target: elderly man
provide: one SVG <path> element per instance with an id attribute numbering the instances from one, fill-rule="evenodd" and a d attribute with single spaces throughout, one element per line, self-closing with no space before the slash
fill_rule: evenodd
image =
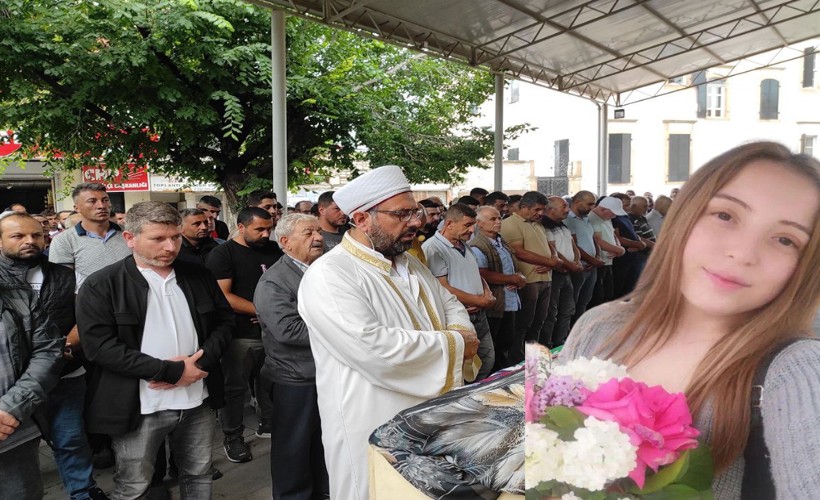
<path id="1" fill-rule="evenodd" d="M 335 193 L 334 200 L 355 224 L 337 247 L 310 266 L 303 277 L 298 296 L 298 309 L 310 332 L 311 346 L 317 369 L 316 378 L 324 447 L 330 478 L 331 498 L 342 500 L 364 500 L 368 495 L 367 441 L 374 429 L 392 418 L 397 412 L 444 393 L 463 384 L 462 363 L 475 357 L 479 343 L 466 310 L 417 259 L 405 256 L 420 226 L 420 210 L 411 193 L 409 183 L 398 166 L 387 166 L 374 169 L 355 179 Z"/>
<path id="2" fill-rule="evenodd" d="M 659 196 L 654 205 L 654 209 L 645 217 L 656 238 L 659 236 L 664 219 L 670 209 L 672 202 L 671 198 L 664 196 Z"/>
<path id="3" fill-rule="evenodd" d="M 210 498 L 212 494 L 211 463 L 214 420 L 211 410 L 222 405 L 223 387 L 219 359 L 229 345 L 233 314 L 214 277 L 202 266 L 175 261 L 181 244 L 181 220 L 177 210 L 164 203 L 149 201 L 135 204 L 128 212 L 124 236 L 134 255 L 105 268 L 89 277 L 77 296 L 77 321 L 82 345 L 89 360 L 93 362 L 85 422 L 90 431 L 111 435 L 116 461 L 113 498 L 118 500 L 139 498 L 147 494 L 160 444 L 168 437 L 179 469 L 182 498 Z"/>
<path id="4" fill-rule="evenodd" d="M 521 304 L 517 290 L 526 285 L 526 277 L 517 271 L 514 251 L 500 236 L 502 217 L 498 210 L 490 205 L 479 207 L 477 211 L 476 222 L 477 229 L 469 244 L 478 264 L 480 276 L 488 283 L 496 301 L 486 312 L 488 322 L 495 352 L 495 360 L 493 371 L 509 366 L 508 353 L 515 331 L 515 318 Z"/>
<path id="5" fill-rule="evenodd" d="M 572 281 L 572 275 L 583 271 L 580 261 L 580 254 L 574 240 L 570 229 L 563 224 L 569 213 L 569 207 L 564 199 L 557 196 L 549 197 L 545 215 L 542 219 L 542 224 L 552 236 L 551 244 L 556 255 L 560 261 L 559 265 L 553 271 L 548 314 L 543 324 L 539 340 L 541 344 L 551 347 L 563 345 L 569 333 L 571 320 L 575 310 L 575 297 Z"/>
<path id="6" fill-rule="evenodd" d="M 542 326 L 548 312 L 552 277 L 551 269 L 559 265 L 559 260 L 555 256 L 549 242 L 552 237 L 540 222 L 545 210 L 547 199 L 542 193 L 532 191 L 524 194 L 519 202 L 519 210 L 502 222 L 501 234 L 515 252 L 521 270 L 527 279 L 527 284 L 519 290 L 522 306 L 516 320 L 516 333 L 509 351 L 510 363 L 515 364 L 524 359 L 524 342 L 538 340 Z"/>
<path id="7" fill-rule="evenodd" d="M 433 274 L 447 290 L 454 294 L 465 307 L 470 315 L 470 320 L 476 330 L 480 343 L 478 354 L 482 364 L 475 380 L 481 380 L 490 374 L 495 362 L 495 351 L 485 309 L 494 305 L 496 299 L 486 282 L 481 277 L 476 259 L 466 244 L 474 233 L 476 212 L 464 204 L 455 204 L 447 210 L 444 220 L 444 227 L 423 244 L 423 249 L 427 264 Z"/>
<path id="8" fill-rule="evenodd" d="M 317 399 L 316 368 L 311 352 L 309 332 L 297 309 L 299 287 L 304 273 L 311 264 L 323 254 L 323 242 L 317 217 L 305 214 L 289 214 L 281 219 L 274 232 L 275 238 L 285 255 L 263 274 L 255 290 L 254 301 L 263 335 L 265 358 L 262 372 L 272 383 L 270 395 L 276 409 L 272 422 L 271 475 L 274 499 L 297 499 L 309 500 L 329 497 L 328 477 L 321 438 L 321 426 Z"/>
<path id="9" fill-rule="evenodd" d="M 613 258 L 626 254 L 626 249 L 620 244 L 611 221 L 619 214 L 625 214 L 621 200 L 608 196 L 602 198 L 589 214 L 589 220 L 594 232 L 593 237 L 596 244 L 601 251 L 601 257 L 605 264 L 597 269 L 597 277 L 596 292 L 589 307 L 611 301 L 615 297 L 613 267 Z"/>

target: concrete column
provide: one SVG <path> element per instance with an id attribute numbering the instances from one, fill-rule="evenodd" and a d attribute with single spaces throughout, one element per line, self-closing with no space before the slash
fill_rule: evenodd
<path id="1" fill-rule="evenodd" d="M 494 143 L 494 191 L 503 191 L 503 148 L 504 126 L 503 114 L 504 106 L 504 75 L 499 73 L 495 75 L 495 120 Z"/>
<path id="2" fill-rule="evenodd" d="M 273 9 L 271 19 L 271 48 L 272 70 L 272 160 L 273 170 L 272 177 L 274 191 L 277 195 L 278 200 L 285 208 L 287 205 L 288 184 L 287 177 L 287 157 L 286 102 L 286 54 L 285 15 L 282 10 Z"/>
<path id="3" fill-rule="evenodd" d="M 602 196 L 606 195 L 608 176 L 608 106 L 606 103 L 598 104 L 599 111 L 598 124 L 598 181 L 597 186 L 598 196 Z"/>

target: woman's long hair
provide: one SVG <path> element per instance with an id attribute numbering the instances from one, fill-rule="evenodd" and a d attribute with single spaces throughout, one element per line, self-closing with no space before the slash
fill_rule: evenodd
<path id="1" fill-rule="evenodd" d="M 750 428 L 751 388 L 754 374 L 763 357 L 776 346 L 789 338 L 811 336 L 811 323 L 817 309 L 820 292 L 820 216 L 815 215 L 810 241 L 801 253 L 795 271 L 779 295 L 767 304 L 747 313 L 733 326 L 732 331 L 711 349 L 697 367 L 686 391 L 687 399 L 695 415 L 708 403 L 714 409 L 710 442 L 717 472 L 724 470 L 744 451 Z M 676 198 L 664 223 L 661 235 L 635 290 L 631 295 L 636 311 L 631 320 L 600 352 L 625 365 L 635 363 L 669 341 L 681 317 L 684 301 L 680 288 L 684 248 L 695 225 L 702 217 L 710 200 L 748 165 L 757 160 L 772 161 L 803 177 L 820 191 L 820 163 L 807 155 L 793 155 L 785 146 L 770 142 L 754 142 L 737 147 L 713 159 L 693 174 Z"/>

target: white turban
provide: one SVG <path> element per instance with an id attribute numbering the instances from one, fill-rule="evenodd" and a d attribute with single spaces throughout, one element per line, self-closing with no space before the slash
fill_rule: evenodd
<path id="1" fill-rule="evenodd" d="M 350 217 L 355 212 L 363 212 L 394 196 L 411 190 L 409 183 L 399 166 L 389 165 L 376 168 L 352 180 L 333 194 L 333 200 L 342 211 Z"/>

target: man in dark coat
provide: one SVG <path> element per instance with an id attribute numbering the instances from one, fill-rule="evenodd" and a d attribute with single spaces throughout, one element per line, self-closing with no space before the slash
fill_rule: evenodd
<path id="1" fill-rule="evenodd" d="M 325 464 L 315 378 L 315 363 L 312 356 L 308 329 L 297 309 L 297 292 L 304 272 L 310 264 L 323 254 L 323 239 L 318 219 L 312 215 L 290 214 L 280 220 L 273 235 L 285 254 L 263 275 L 255 290 L 254 303 L 262 330 L 265 358 L 262 370 L 272 382 L 270 394 L 276 409 L 272 427 L 271 474 L 274 499 L 298 499 L 309 500 L 329 497 L 328 475 Z"/>
<path id="2" fill-rule="evenodd" d="M 86 419 L 89 431 L 111 435 L 117 466 L 114 477 L 114 499 L 139 498 L 148 490 L 159 445 L 168 437 L 179 469 L 183 498 L 208 498 L 212 497 L 211 459 L 214 419 L 210 409 L 219 408 L 223 401 L 223 382 L 219 360 L 229 343 L 233 314 L 213 276 L 203 266 L 175 261 L 181 245 L 181 219 L 177 210 L 164 203 L 148 201 L 135 204 L 128 212 L 124 236 L 134 255 L 91 275 L 80 290 L 77 300 L 77 317 L 81 341 L 87 357 L 94 365 L 90 386 Z"/>

